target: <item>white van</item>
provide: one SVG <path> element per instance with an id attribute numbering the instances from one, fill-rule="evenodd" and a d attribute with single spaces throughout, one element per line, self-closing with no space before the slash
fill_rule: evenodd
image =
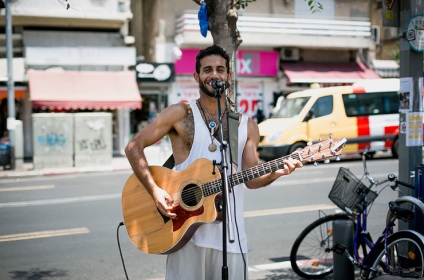
<path id="1" fill-rule="evenodd" d="M 331 135 L 335 138 L 347 138 L 347 143 L 342 153 L 360 153 L 369 145 L 372 152 L 391 150 L 394 157 L 398 156 L 399 114 L 399 79 L 378 79 L 374 80 L 364 80 L 356 83 L 351 86 L 344 86 L 309 89 L 289 94 L 279 105 L 280 107 L 271 118 L 259 124 L 260 140 L 258 151 L 260 158 L 267 161 L 292 153 L 305 147 L 307 143 L 327 139 Z"/>

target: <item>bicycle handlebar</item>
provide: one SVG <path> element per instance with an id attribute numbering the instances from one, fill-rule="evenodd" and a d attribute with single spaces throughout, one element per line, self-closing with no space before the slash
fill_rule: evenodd
<path id="1" fill-rule="evenodd" d="M 368 180 L 371 184 L 371 186 L 370 187 L 379 185 L 383 184 L 387 182 L 395 182 L 395 184 L 390 187 L 394 190 L 400 185 L 406 187 L 410 189 L 414 189 L 416 188 L 412 185 L 408 183 L 404 182 L 398 180 L 395 174 L 391 173 L 387 176 L 389 177 L 381 182 L 373 178 L 369 173 L 367 169 L 366 160 L 367 155 L 370 148 L 371 147 L 367 146 L 362 154 L 362 159 L 364 171 L 364 175 Z"/>

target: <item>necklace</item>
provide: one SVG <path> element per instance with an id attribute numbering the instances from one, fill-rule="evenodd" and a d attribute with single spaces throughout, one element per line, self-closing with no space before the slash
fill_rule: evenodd
<path id="1" fill-rule="evenodd" d="M 217 126 L 217 121 L 213 118 L 210 115 L 206 109 L 204 109 L 202 105 L 198 99 L 197 102 L 203 113 L 204 118 L 210 130 L 211 142 L 211 144 L 209 144 L 208 149 L 210 152 L 214 152 L 217 150 L 217 146 L 214 142 L 214 137 L 215 131 L 218 125 Z M 221 115 L 221 119 L 225 113 L 225 111 L 222 111 Z"/>

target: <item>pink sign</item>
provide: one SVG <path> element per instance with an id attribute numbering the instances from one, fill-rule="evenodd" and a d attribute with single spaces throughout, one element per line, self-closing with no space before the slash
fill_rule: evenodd
<path id="1" fill-rule="evenodd" d="M 254 77 L 263 76 L 277 76 L 278 72 L 278 51 L 268 51 L 246 50 L 239 50 L 237 53 L 237 76 L 250 76 Z M 182 49 L 182 56 L 180 60 L 175 61 L 175 71 L 176 75 L 192 75 L 195 71 L 196 56 L 200 49 Z"/>

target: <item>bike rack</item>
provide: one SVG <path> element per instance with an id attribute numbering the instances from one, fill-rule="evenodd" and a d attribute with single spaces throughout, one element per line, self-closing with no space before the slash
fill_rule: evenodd
<path id="1" fill-rule="evenodd" d="M 333 244 L 337 244 L 339 248 L 346 248 L 348 253 L 353 256 L 353 252 L 354 228 L 353 221 L 349 220 L 337 220 L 333 222 Z M 336 252 L 337 250 L 333 250 L 333 271 L 334 279 L 354 280 L 355 276 L 354 265 L 352 261 L 347 257 L 346 250 L 339 250 L 344 252 Z"/>

